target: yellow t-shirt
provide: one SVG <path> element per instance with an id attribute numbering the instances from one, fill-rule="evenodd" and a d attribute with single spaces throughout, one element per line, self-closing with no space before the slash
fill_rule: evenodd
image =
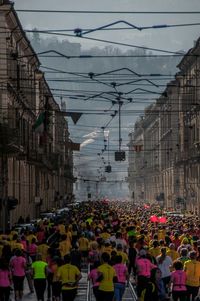
<path id="1" fill-rule="evenodd" d="M 87 238 L 83 237 L 82 237 L 78 240 L 79 246 L 79 250 L 82 251 L 87 251 L 89 247 L 89 242 Z"/>
<path id="2" fill-rule="evenodd" d="M 15 248 L 16 249 L 23 250 L 24 248 L 23 244 L 19 243 L 21 242 L 11 241 L 10 244 L 12 252 Z"/>
<path id="3" fill-rule="evenodd" d="M 71 244 L 69 240 L 67 239 L 68 240 L 61 241 L 59 244 L 59 249 L 62 257 L 66 256 L 65 255 L 70 253 L 71 248 Z"/>
<path id="4" fill-rule="evenodd" d="M 166 231 L 167 230 L 162 229 L 164 230 L 158 230 L 158 240 L 164 240 L 165 239 Z"/>
<path id="5" fill-rule="evenodd" d="M 128 257 L 126 253 L 122 251 L 117 251 L 117 255 L 121 255 L 122 257 L 122 263 L 126 264 L 127 262 L 128 264 Z"/>
<path id="6" fill-rule="evenodd" d="M 58 227 L 58 229 L 61 235 L 62 235 L 66 234 L 65 225 L 63 224 L 59 224 Z"/>
<path id="7" fill-rule="evenodd" d="M 72 235 L 71 231 L 67 231 L 66 233 L 67 237 L 71 242 L 72 240 Z"/>
<path id="8" fill-rule="evenodd" d="M 114 291 L 114 288 L 113 277 L 117 276 L 114 268 L 108 264 L 105 263 L 101 265 L 97 268 L 98 272 L 102 273 L 103 277 L 103 280 L 101 281 L 99 286 L 99 290 L 104 291 L 110 292 Z"/>
<path id="9" fill-rule="evenodd" d="M 68 264 L 66 264 L 58 268 L 58 270 L 57 274 L 62 283 L 62 290 L 68 290 L 77 288 L 77 285 L 72 286 L 76 281 L 78 276 L 81 274 L 78 268 L 74 265 Z"/>
<path id="10" fill-rule="evenodd" d="M 187 279 L 186 280 L 186 285 L 191 286 L 197 287 L 200 286 L 200 262 L 199 262 L 195 260 L 189 260 L 184 263 L 184 269 L 186 272 Z"/>
<path id="11" fill-rule="evenodd" d="M 45 261 L 46 261 L 46 260 L 48 253 L 49 246 L 46 244 L 40 244 L 39 246 L 38 244 L 37 253 L 38 253 L 42 255 L 42 260 Z"/>
<path id="12" fill-rule="evenodd" d="M 104 240 L 106 240 L 110 238 L 110 234 L 106 232 L 104 232 L 100 234 L 100 237 Z"/>
<path id="13" fill-rule="evenodd" d="M 30 234 L 25 238 L 27 239 L 29 243 L 31 243 L 33 238 L 36 239 L 37 242 L 37 238 L 34 234 Z"/>
<path id="14" fill-rule="evenodd" d="M 180 256 L 178 252 L 174 250 L 170 250 L 170 248 L 166 253 L 167 255 L 171 257 L 172 261 L 173 261 L 177 260 Z"/>
<path id="15" fill-rule="evenodd" d="M 155 248 L 153 247 L 152 246 L 149 250 L 150 255 L 154 257 L 155 258 L 161 254 L 160 247 L 159 246 Z"/>

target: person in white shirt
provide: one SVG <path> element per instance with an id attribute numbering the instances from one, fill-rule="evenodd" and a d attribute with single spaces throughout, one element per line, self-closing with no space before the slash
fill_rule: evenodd
<path id="1" fill-rule="evenodd" d="M 170 268 L 172 267 L 173 263 L 171 257 L 166 255 L 166 248 L 164 247 L 162 248 L 161 249 L 161 255 L 157 256 L 156 259 L 158 266 L 158 267 L 161 271 L 162 275 L 161 279 L 162 278 L 165 288 L 166 292 L 168 292 L 168 289 L 171 277 L 171 273 Z"/>

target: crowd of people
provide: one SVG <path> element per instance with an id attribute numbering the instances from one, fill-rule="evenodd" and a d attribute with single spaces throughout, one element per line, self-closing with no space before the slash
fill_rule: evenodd
<path id="1" fill-rule="evenodd" d="M 35 292 L 38 301 L 46 299 L 54 301 L 72 301 L 76 298 L 79 282 L 82 276 L 81 271 L 84 267 L 89 266 L 88 280 L 91 281 L 93 293 L 97 301 L 122 301 L 124 293 L 130 283 L 136 290 L 139 301 L 163 301 L 167 300 L 182 301 L 193 301 L 198 297 L 200 282 L 200 219 L 196 216 L 176 216 L 165 219 L 165 223 L 159 223 L 159 219 L 155 222 L 151 220 L 152 215 L 163 215 L 160 208 L 148 206 L 136 206 L 128 202 L 97 202 L 82 203 L 77 207 L 67 212 L 59 219 L 42 219 L 35 223 L 33 229 L 22 228 L 20 232 L 14 229 L 0 234 L 0 301 L 10 301 L 10 292 L 14 289 L 14 296 L 16 301 L 22 300 L 23 296 L 25 277 L 31 294 Z"/>

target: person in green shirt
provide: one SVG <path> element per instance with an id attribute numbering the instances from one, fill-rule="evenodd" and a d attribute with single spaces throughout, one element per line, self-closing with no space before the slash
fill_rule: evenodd
<path id="1" fill-rule="evenodd" d="M 46 287 L 47 270 L 47 266 L 48 266 L 46 262 L 42 261 L 42 256 L 41 254 L 37 254 L 36 257 L 36 261 L 32 263 L 32 271 L 34 282 L 34 286 L 37 298 L 38 301 L 44 301 L 44 295 Z"/>

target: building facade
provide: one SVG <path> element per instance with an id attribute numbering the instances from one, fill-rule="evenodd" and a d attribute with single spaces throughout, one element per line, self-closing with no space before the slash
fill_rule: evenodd
<path id="1" fill-rule="evenodd" d="M 39 215 L 40 211 L 46 211 L 61 205 L 64 198 L 68 195 L 73 193 L 73 154 L 69 142 L 69 134 L 67 122 L 62 114 L 58 105 L 52 95 L 43 73 L 39 70 L 40 63 L 23 30 L 13 5 L 6 1 L 0 5 L 0 119 L 0 183 L 1 215 L 2 225 L 4 228 L 9 215 L 10 224 L 16 223 L 20 216 L 33 218 Z"/>
<path id="2" fill-rule="evenodd" d="M 200 38 L 182 59 L 178 66 L 180 72 L 177 73 L 174 80 L 168 83 L 165 90 L 155 103 L 145 109 L 142 125 L 143 131 L 144 159 L 143 170 L 142 172 L 137 169 L 140 173 L 140 179 L 144 178 L 144 198 L 150 202 L 156 201 L 164 207 L 170 209 L 186 209 L 195 212 L 200 212 L 200 204 L 199 200 L 200 194 L 200 117 L 200 60 L 199 56 L 200 52 Z M 129 135 L 130 140 L 129 145 L 129 153 L 131 153 L 137 131 L 135 126 L 133 133 Z M 128 181 L 130 187 L 136 187 L 136 179 L 132 173 L 129 173 Z M 129 165 L 129 169 L 134 170 L 137 165 L 133 159 Z M 134 154 L 130 155 L 135 158 Z"/>
<path id="3" fill-rule="evenodd" d="M 135 124 L 134 130 L 133 132 L 129 134 L 129 155 L 128 159 L 129 163 L 128 172 L 128 181 L 130 196 L 130 198 L 134 201 L 139 200 L 137 201 L 142 202 L 144 199 L 144 175 L 143 171 L 144 161 L 144 138 L 143 121 L 141 117 Z"/>

